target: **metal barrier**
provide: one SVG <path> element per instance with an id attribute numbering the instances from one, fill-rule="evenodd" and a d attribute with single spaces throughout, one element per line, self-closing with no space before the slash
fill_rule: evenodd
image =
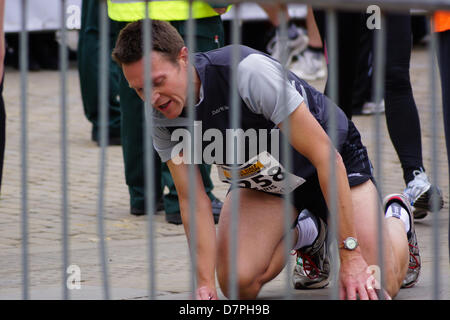
<path id="1" fill-rule="evenodd" d="M 415 8 L 427 10 L 450 9 L 450 0 L 395 0 L 389 1 L 355 0 L 338 1 L 332 0 L 306 0 L 297 2 L 326 8 L 328 40 L 330 99 L 337 100 L 337 32 L 336 9 L 365 9 L 370 5 L 378 5 L 381 9 L 392 10 Z M 102 264 L 103 286 L 103 295 L 105 299 L 110 299 L 110 290 L 108 277 L 107 248 L 105 241 L 105 228 L 103 223 L 106 158 L 108 112 L 107 107 L 108 81 L 108 58 L 110 50 L 107 39 L 109 28 L 106 10 L 106 1 L 101 1 L 100 11 L 101 17 L 100 102 L 101 122 L 100 141 L 101 149 L 97 219 L 100 244 L 99 256 Z M 22 0 L 22 30 L 20 38 L 21 49 L 20 54 L 22 118 L 21 144 L 22 148 L 22 255 L 23 299 L 29 299 L 28 228 L 28 200 L 27 177 L 28 161 L 27 94 L 28 46 L 25 14 L 28 1 Z M 61 165 L 63 194 L 62 204 L 63 256 L 63 299 L 70 299 L 69 291 L 66 286 L 65 276 L 69 261 L 69 236 L 68 179 L 67 104 L 66 97 L 67 59 L 65 19 L 65 0 L 62 0 L 61 23 L 62 44 L 60 51 L 61 85 L 61 139 L 62 161 Z M 151 67 L 149 54 L 145 60 L 145 116 L 145 135 L 146 201 L 148 214 L 155 211 L 155 190 L 153 184 L 153 167 L 152 136 L 154 124 L 150 111 L 152 84 L 150 77 Z M 232 205 L 231 242 L 229 298 L 238 299 L 237 258 L 237 232 L 239 224 L 239 197 Z M 385 41 L 384 14 L 382 14 L 382 28 L 376 31 L 375 74 L 375 92 L 376 102 L 380 102 L 384 95 L 384 77 Z M 197 191 L 190 187 L 190 221 L 191 289 L 194 294 L 197 288 L 197 270 L 196 249 L 197 239 L 196 216 L 196 203 Z M 152 213 L 148 215 L 149 299 L 156 299 L 156 248 L 155 223 Z M 434 285 L 433 299 L 440 299 L 440 289 L 438 211 L 438 200 L 436 195 L 433 199 L 433 244 L 434 260 L 433 281 Z M 337 211 L 337 196 L 334 157 L 330 159 L 331 168 L 330 201 L 330 224 L 329 235 L 330 239 L 336 239 L 338 226 Z M 239 128 L 241 117 L 238 107 L 239 99 L 237 88 L 236 70 L 239 60 L 239 53 L 237 49 L 233 51 L 232 89 L 230 93 L 232 128 Z M 436 71 L 434 60 L 437 49 L 436 37 L 431 31 L 430 74 L 430 83 L 432 114 L 432 122 L 437 124 Z M 382 182 L 381 137 L 381 117 L 378 113 L 374 118 L 375 162 L 376 181 Z M 332 242 L 332 277 L 335 281 L 331 288 L 330 299 L 339 299 L 338 282 L 338 264 L 337 243 Z M 437 160 L 438 151 L 436 142 L 438 133 L 435 125 L 432 125 L 432 183 L 437 184 L 439 176 Z M 239 8 L 242 1 L 231 1 L 235 6 L 235 16 L 232 23 L 232 44 L 241 43 Z M 195 49 L 195 22 L 191 17 L 187 23 L 188 34 L 186 44 L 190 51 L 189 59 L 193 61 Z M 195 119 L 193 81 L 189 81 L 188 112 L 189 123 L 193 124 Z M 148 18 L 144 21 L 144 52 L 149 53 L 151 49 L 151 25 Z M 286 242 L 291 243 L 289 230 L 291 226 L 288 197 L 286 195 L 284 209 Z M 382 227 L 378 231 L 379 265 L 383 271 L 384 261 L 382 239 Z M 287 40 L 287 18 L 280 13 L 281 29 L 280 37 L 285 44 Z M 336 141 L 336 115 L 332 114 L 329 134 L 332 141 Z M 289 274 L 286 280 L 285 298 L 292 299 L 291 288 L 291 278 Z M 189 181 L 195 181 L 195 165 L 191 164 L 189 171 Z M 286 143 L 282 150 L 285 159 L 291 159 Z M 238 171 L 233 169 L 232 177 L 235 184 L 238 180 Z M 285 258 L 289 262 L 290 250 L 286 245 Z M 381 272 L 381 284 L 385 283 L 384 272 Z M 381 226 L 383 217 L 380 214 L 377 225 Z M 379 191 L 383 195 L 383 184 L 379 183 Z M 194 138 L 194 124 L 189 129 Z M 292 165 L 288 162 L 285 166 L 288 172 Z M 281 63 L 288 59 L 285 51 Z M 188 78 L 193 79 L 192 69 Z M 286 101 L 286 92 L 284 88 L 284 101 Z M 287 136 L 291 129 L 286 128 Z M 219 0 L 210 2 L 223 2 Z M 192 158 L 195 152 L 191 152 Z"/>

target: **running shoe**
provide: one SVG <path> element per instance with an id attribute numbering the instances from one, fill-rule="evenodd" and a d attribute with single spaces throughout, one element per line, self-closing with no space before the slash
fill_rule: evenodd
<path id="1" fill-rule="evenodd" d="M 409 288 L 415 285 L 418 281 L 419 276 L 421 268 L 421 261 L 417 238 L 414 225 L 414 220 L 412 217 L 412 210 L 409 204 L 407 199 L 404 195 L 400 194 L 392 194 L 385 197 L 384 201 L 384 211 L 386 212 L 387 208 L 394 202 L 398 203 L 400 205 L 405 208 L 409 215 L 410 229 L 407 234 L 409 250 L 409 262 L 408 269 L 406 273 L 405 277 L 402 283 L 402 288 Z"/>
<path id="2" fill-rule="evenodd" d="M 330 267 L 327 249 L 327 231 L 325 223 L 319 218 L 317 218 L 319 231 L 317 238 L 312 245 L 295 251 L 296 255 L 296 264 L 293 273 L 293 283 L 295 289 L 315 289 L 322 288 L 328 285 L 329 281 Z"/>
<path id="3" fill-rule="evenodd" d="M 311 50 L 307 49 L 296 56 L 296 60 L 293 61 L 289 67 L 290 71 L 297 75 L 300 78 L 306 80 L 316 80 L 325 78 L 327 74 L 327 67 L 324 55 L 320 52 L 315 52 Z"/>
<path id="4" fill-rule="evenodd" d="M 414 179 L 408 183 L 404 191 L 405 196 L 408 198 L 409 202 L 414 208 L 414 219 L 423 219 L 432 209 L 432 195 L 435 190 L 439 198 L 438 203 L 438 210 L 442 209 L 444 204 L 443 198 L 440 189 L 436 186 L 432 186 L 428 180 L 427 176 L 425 172 L 418 170 L 413 171 Z"/>
<path id="5" fill-rule="evenodd" d="M 370 115 L 380 113 L 384 113 L 385 111 L 385 104 L 384 99 L 380 102 L 382 103 L 377 104 L 376 102 L 370 101 L 364 103 L 362 107 L 361 114 L 366 115 Z"/>
<path id="6" fill-rule="evenodd" d="M 287 41 L 283 43 L 277 34 L 268 42 L 267 47 L 267 51 L 271 56 L 273 58 L 280 62 L 282 58 L 283 50 L 287 50 L 286 55 L 286 66 L 290 65 L 294 57 L 305 49 L 308 45 L 309 39 L 304 30 L 294 26 L 290 26 L 297 29 L 297 36 L 291 39 L 287 39 Z"/>

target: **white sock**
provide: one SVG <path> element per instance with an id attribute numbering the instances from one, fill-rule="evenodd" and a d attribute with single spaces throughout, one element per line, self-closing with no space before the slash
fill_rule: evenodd
<path id="1" fill-rule="evenodd" d="M 385 216 L 387 218 L 392 217 L 400 219 L 404 224 L 405 225 L 405 229 L 407 233 L 410 231 L 410 218 L 408 213 L 405 208 L 404 208 L 399 204 L 394 202 L 387 208 Z"/>
<path id="2" fill-rule="evenodd" d="M 318 235 L 318 225 L 317 218 L 313 215 L 307 210 L 305 208 L 300 214 L 298 218 L 296 227 L 298 231 L 298 236 L 297 241 L 293 249 L 296 250 L 300 249 L 304 247 L 312 245 L 316 239 Z"/>

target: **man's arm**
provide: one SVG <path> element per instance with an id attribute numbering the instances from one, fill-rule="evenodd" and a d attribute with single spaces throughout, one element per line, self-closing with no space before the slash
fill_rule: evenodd
<path id="1" fill-rule="evenodd" d="M 196 216 L 197 244 L 196 248 L 197 258 L 197 284 L 198 288 L 196 293 L 197 299 L 217 299 L 215 283 L 215 265 L 216 243 L 216 232 L 212 212 L 211 202 L 204 189 L 202 178 L 197 168 L 195 168 L 195 182 L 189 181 L 189 166 L 183 163 L 177 165 L 170 159 L 167 164 L 173 178 L 178 195 L 182 219 L 186 235 L 190 246 L 191 246 L 191 241 L 189 209 L 189 188 L 195 188 L 196 192 L 195 204 L 196 208 Z"/>
<path id="2" fill-rule="evenodd" d="M 328 136 L 320 125 L 309 111 L 304 101 L 296 110 L 291 113 L 289 117 L 291 131 L 290 140 L 293 147 L 300 153 L 310 160 L 317 170 L 320 186 L 325 199 L 330 207 L 329 196 L 330 156 L 330 149 L 331 142 Z M 356 237 L 356 230 L 354 224 L 352 199 L 346 171 L 342 159 L 336 150 L 335 155 L 336 177 L 338 194 L 337 195 L 337 204 L 339 223 L 338 242 L 340 243 L 345 239 L 350 236 Z M 345 296 L 356 296 L 356 289 L 365 288 L 364 284 L 368 277 L 366 270 L 368 266 L 363 258 L 359 246 L 355 251 L 339 250 L 341 261 L 341 289 L 345 290 Z M 283 130 L 283 122 L 278 126 Z"/>

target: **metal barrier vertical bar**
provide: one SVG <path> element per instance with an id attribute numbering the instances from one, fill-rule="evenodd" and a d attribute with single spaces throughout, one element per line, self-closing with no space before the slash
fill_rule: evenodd
<path id="1" fill-rule="evenodd" d="M 291 210 L 291 201 L 292 195 L 287 193 L 283 194 L 284 238 L 285 245 L 284 248 L 284 257 L 286 265 L 285 268 L 287 270 L 286 274 L 285 283 L 284 298 L 288 300 L 292 298 L 291 282 L 291 274 L 289 266 L 292 239 L 291 228 L 292 223 Z M 286 106 L 287 100 L 287 89 L 285 84 L 288 80 L 288 70 L 286 69 L 287 59 L 287 45 L 288 41 L 287 22 L 288 18 L 285 11 L 279 8 L 278 12 L 280 45 L 282 49 L 281 51 L 280 62 L 282 66 L 282 80 L 284 84 L 282 87 L 281 104 Z M 283 122 L 283 136 L 287 137 L 284 139 L 281 147 L 282 151 L 283 164 L 285 168 L 286 172 L 292 172 L 290 141 L 291 129 L 292 128 L 288 117 L 286 121 Z M 288 186 L 288 179 L 284 179 L 284 186 L 286 190 Z"/>
<path id="2" fill-rule="evenodd" d="M 328 134 L 332 142 L 330 149 L 330 164 L 329 197 L 329 223 L 328 236 L 330 249 L 331 263 L 331 278 L 334 282 L 330 291 L 330 299 L 335 300 L 339 299 L 339 254 L 336 241 L 338 235 L 339 225 L 337 203 L 337 186 L 335 160 L 334 144 L 336 140 L 336 114 L 334 108 L 330 108 L 330 121 Z M 340 72 L 337 67 L 338 63 L 337 38 L 337 14 L 334 8 L 329 8 L 326 12 L 326 18 L 327 50 L 329 53 L 329 77 L 328 81 L 329 87 L 329 96 L 332 101 L 337 101 L 338 86 L 338 72 Z"/>
<path id="3" fill-rule="evenodd" d="M 234 7 L 235 13 L 232 23 L 232 43 L 234 46 L 232 50 L 232 65 L 230 93 L 231 99 L 231 126 L 233 130 L 239 129 L 241 121 L 241 111 L 239 107 L 239 102 L 237 78 L 237 69 L 240 58 L 240 50 L 239 45 L 241 41 L 240 22 L 240 4 L 236 3 Z M 238 299 L 238 284 L 237 271 L 238 273 L 237 263 L 239 216 L 240 193 L 236 191 L 236 196 L 233 200 L 232 207 L 230 229 L 230 264 L 229 268 L 230 272 L 229 283 L 229 297 L 232 301 Z M 237 186 L 239 178 L 238 162 L 237 158 L 238 154 L 237 137 L 233 135 L 232 147 L 233 145 L 234 154 L 232 174 L 232 185 Z"/>
<path id="4" fill-rule="evenodd" d="M 151 52 L 152 44 L 151 33 L 152 27 L 149 15 L 149 1 L 145 2 L 145 17 L 143 25 L 144 71 L 144 87 L 145 101 L 144 105 L 145 121 L 145 134 L 144 139 L 145 149 L 144 147 L 145 168 L 146 202 L 145 200 L 148 223 L 148 249 L 149 271 L 149 299 L 155 299 L 156 293 L 156 289 L 155 274 L 156 270 L 155 263 L 155 250 L 156 246 L 155 244 L 154 223 L 153 214 L 156 210 L 155 199 L 155 186 L 153 185 L 154 177 L 154 162 L 155 162 L 152 143 L 154 124 L 152 115 L 153 111 L 151 100 L 152 94 L 151 69 Z"/>
<path id="5" fill-rule="evenodd" d="M 21 15 L 21 19 L 20 48 L 20 67 L 21 89 L 21 175 L 22 197 L 21 205 L 22 211 L 21 215 L 22 221 L 22 288 L 22 298 L 25 300 L 29 299 L 29 282 L 28 245 L 28 189 L 27 185 L 28 175 L 28 149 L 27 126 L 28 119 L 27 110 L 27 92 L 28 50 L 29 50 L 28 43 L 27 20 L 28 4 L 28 0 L 22 0 L 21 5 L 22 10 Z"/>
<path id="6" fill-rule="evenodd" d="M 66 274 L 69 263 L 69 246 L 68 231 L 69 227 L 68 200 L 68 147 L 67 142 L 68 132 L 67 125 L 68 121 L 67 108 L 67 72 L 68 64 L 67 62 L 68 56 L 66 44 L 67 40 L 66 34 L 66 0 L 61 0 L 61 30 L 61 42 L 59 47 L 60 69 L 60 89 L 61 117 L 60 121 L 61 127 L 61 165 L 62 203 L 62 230 L 63 264 L 62 275 L 63 297 L 65 300 L 69 299 L 69 291 L 66 282 Z"/>
<path id="7" fill-rule="evenodd" d="M 433 185 L 438 186 L 439 170 L 437 156 L 437 137 L 438 139 L 437 125 L 438 121 L 436 91 L 437 83 L 436 78 L 437 74 L 435 57 L 438 50 L 438 44 L 436 32 L 433 32 L 434 28 L 434 21 L 432 17 L 433 12 L 431 12 L 430 17 L 431 27 L 429 47 L 430 81 L 430 92 L 431 96 L 430 100 L 431 108 L 431 127 L 432 145 L 431 149 L 432 155 L 431 154 L 432 179 Z M 439 256 L 440 252 L 439 243 L 439 197 L 436 190 L 433 187 L 431 200 L 433 219 L 432 226 L 433 224 L 433 294 L 432 296 L 434 300 L 440 300 L 440 285 L 439 281 L 440 277 Z"/>
<path id="8" fill-rule="evenodd" d="M 195 297 L 197 286 L 197 232 L 196 201 L 195 203 L 196 195 L 196 188 L 189 188 L 189 213 L 190 237 L 191 275 L 191 285 L 193 297 Z M 196 181 L 195 165 L 194 158 L 196 148 L 195 145 L 194 133 L 195 131 L 195 110 L 194 106 L 195 102 L 195 95 L 194 72 L 193 68 L 189 68 L 188 73 L 188 104 L 187 102 L 189 130 L 191 138 L 191 149 L 189 163 L 189 171 L 188 175 L 190 181 Z M 189 18 L 187 21 L 187 45 L 189 53 L 189 62 L 193 64 L 195 57 L 195 41 L 194 37 L 196 30 L 195 22 L 193 18 L 192 5 L 194 1 L 190 0 L 189 3 Z"/>
<path id="9" fill-rule="evenodd" d="M 99 87 L 100 93 L 99 97 L 100 115 L 100 146 L 101 146 L 99 167 L 100 167 L 98 208 L 97 218 L 100 249 L 99 253 L 102 269 L 103 291 L 104 299 L 109 300 L 110 298 L 108 275 L 107 254 L 107 250 L 105 241 L 104 212 L 105 187 L 106 173 L 106 151 L 108 143 L 108 98 L 109 84 L 108 80 L 109 76 L 109 45 L 108 41 L 109 29 L 109 21 L 107 18 L 107 7 L 106 0 L 101 0 L 99 8 L 100 36 Z"/>
<path id="10" fill-rule="evenodd" d="M 379 105 L 382 101 L 384 96 L 385 66 L 386 44 L 386 16 L 382 12 L 380 15 L 380 29 L 375 31 L 375 39 L 374 56 L 375 60 L 374 85 L 373 92 L 375 92 L 375 103 Z M 375 165 L 377 188 L 380 195 L 383 195 L 383 177 L 381 139 L 381 117 L 380 113 L 375 113 L 374 122 Z M 383 229 L 383 222 L 384 216 L 378 213 L 377 218 L 377 226 L 378 255 L 378 262 L 380 269 L 380 281 L 381 287 L 385 288 L 384 262 Z M 378 201 L 378 211 L 382 213 L 381 203 Z M 381 299 L 385 299 L 384 291 L 381 291 Z"/>

